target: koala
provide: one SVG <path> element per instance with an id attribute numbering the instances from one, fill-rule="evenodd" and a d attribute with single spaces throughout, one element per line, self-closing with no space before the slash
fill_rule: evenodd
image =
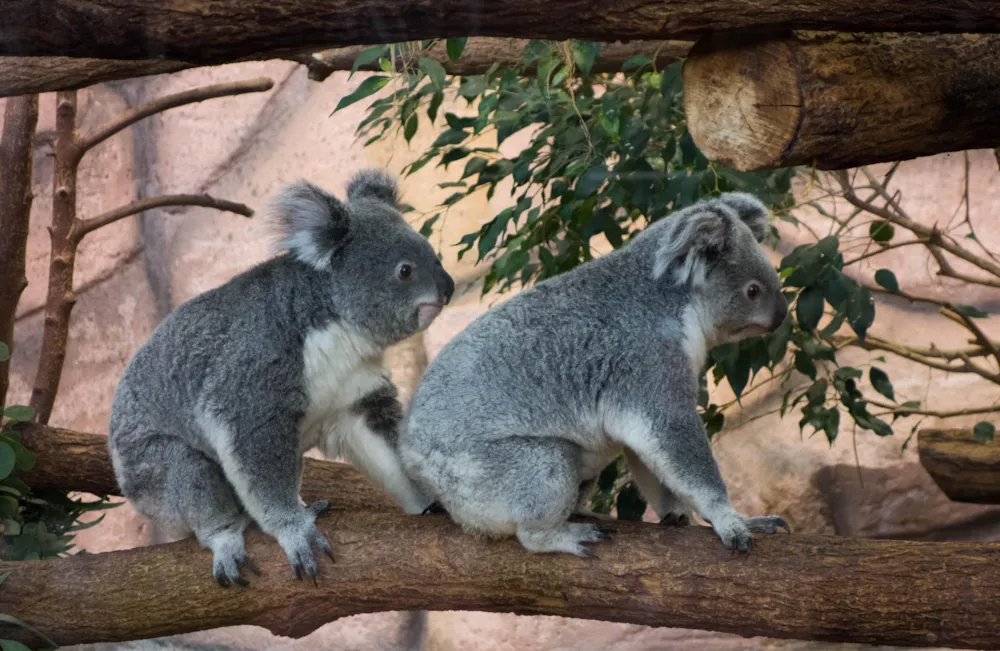
<path id="1" fill-rule="evenodd" d="M 299 496 L 304 452 L 316 446 L 328 457 L 344 456 L 382 486 L 407 513 L 422 513 L 431 504 L 405 475 L 396 452 L 397 428 L 404 414 L 382 358 L 387 347 L 428 327 L 449 301 L 456 286 L 428 242 L 402 219 L 394 180 L 381 170 L 364 170 L 348 183 L 345 203 L 305 180 L 286 187 L 269 204 L 281 233 L 277 256 L 190 300 L 168 315 L 131 359 L 116 388 L 110 417 L 109 449 L 119 487 L 140 513 L 176 532 L 195 535 L 200 544 L 213 552 L 213 576 L 221 586 L 247 585 L 242 568 L 258 573 L 245 551 L 244 530 L 252 521 L 279 542 L 299 579 L 317 574 L 314 546 L 334 559 L 328 541 L 315 525 L 316 517 L 330 506 L 326 500 L 304 505 Z"/>
<path id="2" fill-rule="evenodd" d="M 688 207 L 648 226 L 620 249 L 540 283 L 483 314 L 448 343 L 429 366 L 412 399 L 398 442 L 404 468 L 422 492 L 435 499 L 466 532 L 493 537 L 514 535 L 527 551 L 593 555 L 585 544 L 605 539 L 609 530 L 605 525 L 568 521 L 572 515 L 588 515 L 583 505 L 599 472 L 621 451 L 641 492 L 664 523 L 686 525 L 694 512 L 708 520 L 727 548 L 749 553 L 754 532 L 773 533 L 789 525 L 778 516 L 744 517 L 733 508 L 696 407 L 698 384 L 710 347 L 775 331 L 786 319 L 788 308 L 778 277 L 760 245 L 769 227 L 769 211 L 751 195 L 731 193 Z"/>

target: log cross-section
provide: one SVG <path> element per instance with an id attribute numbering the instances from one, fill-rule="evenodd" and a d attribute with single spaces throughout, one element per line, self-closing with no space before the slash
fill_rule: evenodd
<path id="1" fill-rule="evenodd" d="M 918 450 L 921 463 L 941 490 L 953 501 L 989 504 L 1000 504 L 1000 440 L 985 442 L 976 441 L 972 431 L 956 429 L 923 429 L 918 433 Z"/>
<path id="2" fill-rule="evenodd" d="M 684 67 L 685 109 L 691 134 L 707 158 L 739 170 L 750 171 L 811 164 L 820 169 L 838 169 L 968 149 L 1000 146 L 1000 35 L 845 34 L 800 32 L 778 39 L 711 37 L 696 43 Z"/>

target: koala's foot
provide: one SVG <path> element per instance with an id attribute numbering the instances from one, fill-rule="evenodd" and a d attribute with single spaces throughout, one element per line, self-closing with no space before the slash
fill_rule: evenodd
<path id="1" fill-rule="evenodd" d="M 315 525 L 315 518 L 329 509 L 329 501 L 321 500 L 304 507 L 300 512 L 300 517 L 277 533 L 276 537 L 280 545 L 285 552 L 297 578 L 301 580 L 305 574 L 311 576 L 315 585 L 317 585 L 318 566 L 312 549 L 314 545 L 322 551 L 333 561 L 335 560 L 332 550 L 326 538 Z"/>
<path id="2" fill-rule="evenodd" d="M 671 511 L 662 518 L 659 523 L 668 526 L 677 526 L 681 527 L 690 525 L 690 518 L 687 513 Z"/>
<path id="3" fill-rule="evenodd" d="M 585 523 L 575 523 L 566 522 L 549 528 L 527 527 L 523 525 L 518 525 L 516 535 L 520 543 L 529 551 L 538 553 L 555 552 L 562 552 L 584 557 L 597 557 L 583 544 L 597 542 L 610 539 L 611 528 L 604 526 Z"/>
<path id="4" fill-rule="evenodd" d="M 753 533 L 775 534 L 779 528 L 783 528 L 790 533 L 790 528 L 786 521 L 777 516 L 766 516 L 744 517 L 737 515 L 726 518 L 721 518 L 713 527 L 722 540 L 727 549 L 749 554 L 752 548 L 753 542 Z"/>
<path id="5" fill-rule="evenodd" d="M 248 557 L 245 547 L 244 537 L 242 531 L 233 532 L 228 530 L 216 534 L 206 541 L 213 554 L 213 575 L 216 583 L 222 587 L 227 588 L 234 584 L 248 587 L 249 583 L 242 575 L 241 568 L 245 567 L 251 572 L 259 576 L 260 572 Z"/>

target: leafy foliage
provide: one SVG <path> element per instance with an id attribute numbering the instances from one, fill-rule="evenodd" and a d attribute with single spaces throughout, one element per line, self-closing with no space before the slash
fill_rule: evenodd
<path id="1" fill-rule="evenodd" d="M 405 176 L 431 165 L 460 168 L 458 179 L 440 185 L 454 190 L 423 223 L 419 231 L 429 238 L 447 210 L 479 191 L 491 198 L 502 185 L 510 188 L 510 205 L 457 243 L 460 258 L 471 252 L 490 265 L 481 291 L 504 291 L 564 273 L 594 258 L 593 238 L 603 236 L 612 247 L 621 247 L 645 226 L 703 198 L 727 191 L 751 192 L 772 208 L 780 218 L 798 227 L 798 221 L 786 212 L 793 204 L 791 185 L 797 169 L 742 174 L 707 159 L 694 143 L 684 118 L 680 61 L 658 70 L 652 56 L 636 56 L 623 63 L 620 75 L 592 74 L 593 62 L 600 54 L 599 43 L 529 41 L 519 65 L 492 64 L 484 74 L 450 79 L 439 65 L 423 56 L 433 40 L 417 44 L 376 46 L 358 57 L 394 75 L 393 91 L 373 101 L 357 131 L 367 145 L 400 131 L 409 142 L 421 126 L 442 127 L 433 143 L 402 169 Z M 892 425 L 881 418 L 891 413 L 893 421 L 920 407 L 920 402 L 896 403 L 895 392 L 886 371 L 872 366 L 867 377 L 873 389 L 891 402 L 889 410 L 874 414 L 861 388 L 863 369 L 838 365 L 836 353 L 845 340 L 864 341 L 876 315 L 872 292 L 844 271 L 845 261 L 840 238 L 835 233 L 796 248 L 783 258 L 778 268 L 792 316 L 772 335 L 712 349 L 706 370 L 717 384 L 726 379 L 737 399 L 721 406 L 710 402 L 706 374 L 698 401 L 708 437 L 723 429 L 726 409 L 769 380 L 754 382 L 763 370 L 784 385 L 795 370 L 809 380 L 803 388 L 785 388 L 780 414 L 799 408 L 801 428 L 823 433 L 832 446 L 845 412 L 857 427 L 884 436 L 893 434 Z M 640 517 L 645 507 L 620 457 L 602 472 L 591 497 L 592 509 L 601 514 L 617 508 L 619 518 Z M 888 247 L 896 236 L 895 226 L 882 218 L 865 225 L 869 246 Z M 891 293 L 901 292 L 894 273 L 883 268 L 874 276 L 878 285 Z M 502 146 L 515 134 L 527 131 L 529 144 L 512 154 Z M 447 95 L 465 101 L 465 110 L 440 114 Z M 459 59 L 466 43 L 450 39 L 445 47 L 452 61 Z M 384 77 L 369 77 L 350 98 L 358 96 Z M 972 307 L 959 307 L 970 319 L 985 316 Z M 770 243 L 778 241 L 777 229 L 772 229 Z"/>

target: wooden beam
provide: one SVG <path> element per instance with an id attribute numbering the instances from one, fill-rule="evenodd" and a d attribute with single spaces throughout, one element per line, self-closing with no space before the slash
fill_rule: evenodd
<path id="1" fill-rule="evenodd" d="M 99 495 L 120 495 L 108 452 L 106 436 L 32 424 L 20 425 L 23 443 L 37 455 L 35 466 L 31 471 L 17 475 L 31 487 L 81 491 Z M 330 500 L 332 510 L 402 511 L 387 494 L 349 464 L 305 458 L 301 496 L 308 502 L 324 499 Z"/>
<path id="2" fill-rule="evenodd" d="M 903 160 L 937 153 L 999 146 L 1000 134 L 1000 35 L 840 34 L 802 32 L 773 40 L 706 38 L 695 45 L 684 67 L 685 110 L 694 141 L 707 157 L 735 169 L 749 171 L 812 164 L 821 169 L 841 169 L 879 162 Z"/>
<path id="3" fill-rule="evenodd" d="M 328 621 L 355 614 L 402 610 L 469 610 L 557 616 L 722 631 L 741 635 L 856 642 L 866 644 L 985 649 L 1000 649 L 994 604 L 1000 600 L 1000 543 L 926 543 L 780 534 L 760 537 L 750 556 L 732 556 L 708 527 L 672 528 L 654 524 L 619 522 L 614 540 L 595 545 L 596 558 L 528 553 L 512 539 L 488 542 L 463 533 L 444 516 L 416 516 L 358 511 L 322 516 L 317 523 L 331 542 L 337 562 L 322 559 L 318 586 L 295 579 L 283 552 L 273 540 L 254 531 L 248 535 L 248 553 L 263 573 L 246 588 L 220 588 L 211 581 L 211 554 L 191 540 L 150 548 L 41 561 L 0 562 L 0 572 L 11 572 L 0 592 L 0 611 L 33 624 L 62 645 L 143 639 L 234 625 L 258 625 L 284 636 L 303 637 Z M 28 641 L 23 631 L 0 626 L 0 636 Z"/>
<path id="4" fill-rule="evenodd" d="M 171 73 L 194 67 L 196 64 L 170 60 L 131 60 L 34 56 L 24 57 L 0 57 L 0 97 L 85 88 L 95 84 L 129 78 Z M 520 63 L 527 40 L 481 37 L 469 39 L 459 61 L 450 61 L 443 42 L 426 49 L 421 55 L 436 59 L 451 75 L 472 75 L 484 73 L 493 62 Z M 657 66 L 662 67 L 686 55 L 692 44 L 688 41 L 635 41 L 627 43 L 602 43 L 600 55 L 593 66 L 593 72 L 616 72 L 629 57 L 638 54 L 655 55 Z M 289 55 L 288 59 L 307 66 L 311 80 L 322 81 L 335 71 L 351 70 L 357 56 L 369 46 L 353 46 L 303 54 Z M 379 71 L 378 62 L 359 66 L 360 70 Z"/>
<path id="5" fill-rule="evenodd" d="M 1000 441 L 980 442 L 976 441 L 971 430 L 953 429 L 923 429 L 918 433 L 918 450 L 921 463 L 935 482 L 950 499 L 955 501 L 988 504 L 1000 504 Z"/>
<path id="6" fill-rule="evenodd" d="M 321 49 L 342 46 L 411 41 L 433 38 L 475 36 L 612 41 L 626 39 L 692 39 L 712 32 L 739 30 L 810 29 L 861 32 L 905 31 L 924 32 L 1000 32 L 1000 0 L 978 0 L 974 2 L 942 2 L 938 0 L 804 0 L 792 3 L 775 0 L 721 0 L 708 5 L 700 0 L 619 0 L 612 5 L 595 0 L 470 2 L 461 0 L 175 0 L 168 3 L 158 0 L 6 0 L 0 31 L 0 54 L 16 56 L 65 56 L 122 59 L 172 59 L 208 65 L 291 48 Z"/>

